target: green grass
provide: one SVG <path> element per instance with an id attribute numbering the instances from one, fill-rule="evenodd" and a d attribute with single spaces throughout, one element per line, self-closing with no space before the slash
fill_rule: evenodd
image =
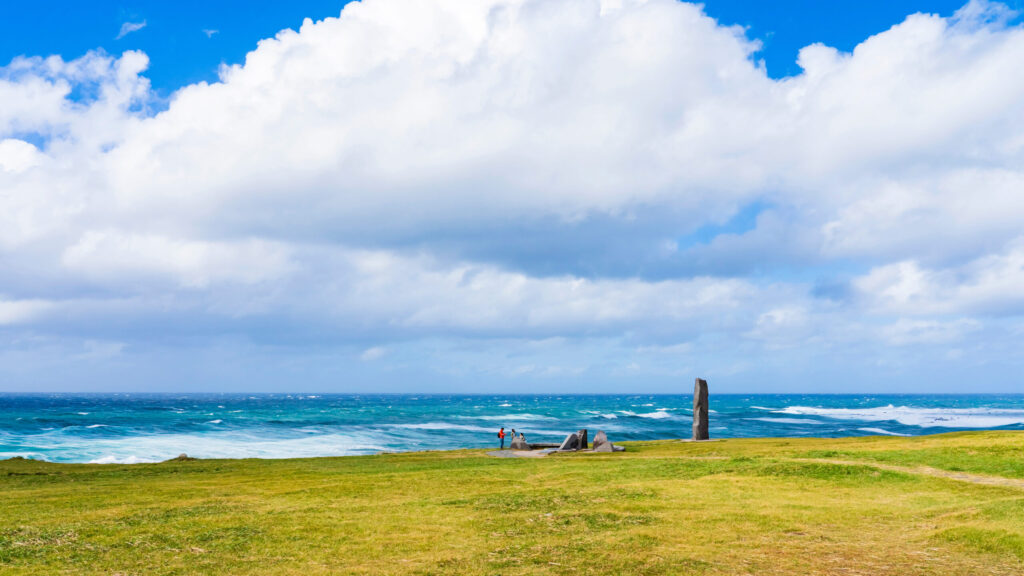
<path id="1" fill-rule="evenodd" d="M 143 465 L 62 465 L 20 460 L 0 461 L 0 574 L 240 574 L 893 574 L 1024 574 L 1024 485 L 992 486 L 935 476 L 935 469 L 1014 479 L 1024 478 L 1024 433 L 986 432 L 910 438 L 756 439 L 701 443 L 645 442 L 629 444 L 626 453 L 557 455 L 543 459 L 496 459 L 474 450 L 298 460 L 206 460 Z"/>

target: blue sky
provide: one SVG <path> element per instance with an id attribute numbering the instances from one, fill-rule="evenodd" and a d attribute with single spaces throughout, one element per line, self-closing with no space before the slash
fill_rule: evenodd
<path id="1" fill-rule="evenodd" d="M 219 65 L 240 63 L 257 42 L 287 28 L 298 28 L 306 17 L 315 20 L 337 16 L 347 0 L 327 0 L 284 2 L 213 2 L 190 0 L 175 2 L 107 2 L 71 3 L 61 0 L 42 0 L 35 2 L 11 3 L 4 7 L 4 17 L 0 22 L 0 61 L 9 62 L 14 56 L 59 54 L 68 60 L 100 47 L 113 55 L 129 49 L 146 51 L 152 61 L 147 75 L 160 93 L 167 94 L 188 83 L 216 81 Z M 909 13 L 920 12 L 950 15 L 964 3 L 957 0 L 842 1 L 786 0 L 759 2 L 748 0 L 711 0 L 704 3 L 707 13 L 721 22 L 746 27 L 749 36 L 763 43 L 757 58 L 764 60 L 770 76 L 777 78 L 800 72 L 795 59 L 800 48 L 818 41 L 848 51 L 865 38 L 901 22 Z M 144 27 L 118 38 L 124 24 L 145 23 Z M 1022 0 L 1014 0 L 1008 4 L 1019 10 Z"/>
<path id="2" fill-rule="evenodd" d="M 1020 390 L 1024 335 L 1024 187 L 1024 83 L 1017 72 L 1024 63 L 1021 2 L 760 2 L 709 0 L 703 7 L 671 0 L 370 0 L 279 3 L 27 3 L 4 6 L 0 21 L 0 333 L 0 390 L 178 390 L 678 392 L 700 374 L 731 392 L 936 392 Z"/>

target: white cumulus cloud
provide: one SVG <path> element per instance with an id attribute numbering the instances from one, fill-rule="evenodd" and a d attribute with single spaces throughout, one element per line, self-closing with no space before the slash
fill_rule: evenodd
<path id="1" fill-rule="evenodd" d="M 230 333 L 285 346 L 323 339 L 353 346 L 346 358 L 367 360 L 374 350 L 438 346 L 452 358 L 458 347 L 437 339 L 474 339 L 472 366 L 505 360 L 486 345 L 494 339 L 569 339 L 580 357 L 588 351 L 630 366 L 657 356 L 658 374 L 675 374 L 663 356 L 635 351 L 684 348 L 711 373 L 738 374 L 743 367 L 817 358 L 841 345 L 854 352 L 834 363 L 855 367 L 888 344 L 928 351 L 956 341 L 960 366 L 997 362 L 962 340 L 977 337 L 1009 359 L 1009 336 L 1022 314 L 1024 196 L 1024 31 L 1004 4 L 973 0 L 951 17 L 917 14 L 843 52 L 819 43 L 800 50 L 801 74 L 774 80 L 757 61 L 759 42 L 740 27 L 722 26 L 695 4 L 668 0 L 365 0 L 348 4 L 339 15 L 261 40 L 241 63 L 222 67 L 218 82 L 186 85 L 162 102 L 148 87 L 146 54 L 18 57 L 0 70 L 0 322 L 7 332 L 31 326 L 56 338 L 125 343 L 118 356 L 143 352 L 146 323 L 199 339 Z M 556 357 L 533 362 L 528 347 L 514 366 L 561 366 Z M 143 23 L 126 22 L 119 37 L 142 28 Z M 44 314 L 52 305 L 69 314 Z"/>

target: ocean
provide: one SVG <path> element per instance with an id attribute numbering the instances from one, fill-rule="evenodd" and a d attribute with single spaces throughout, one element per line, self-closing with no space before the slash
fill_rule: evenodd
<path id="1" fill-rule="evenodd" d="M 576 429 L 604 430 L 612 442 L 690 437 L 692 395 L 474 395 L 236 394 L 0 394 L 0 458 L 23 457 L 58 462 L 131 463 L 163 461 L 183 453 L 200 458 L 280 458 L 368 454 L 388 452 L 497 446 L 496 431 L 502 426 L 525 433 L 528 441 L 559 441 Z M 917 435 L 959 430 L 996 429 L 1024 429 L 1024 395 L 711 395 L 711 434 L 713 438 L 893 435 Z"/>

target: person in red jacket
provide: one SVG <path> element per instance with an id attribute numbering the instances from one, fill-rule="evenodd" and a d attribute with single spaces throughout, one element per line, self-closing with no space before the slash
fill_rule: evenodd
<path id="1" fill-rule="evenodd" d="M 497 435 L 500 440 L 500 449 L 503 450 L 504 448 L 504 440 L 506 435 L 504 431 L 504 427 L 502 427 L 499 431 Z"/>

